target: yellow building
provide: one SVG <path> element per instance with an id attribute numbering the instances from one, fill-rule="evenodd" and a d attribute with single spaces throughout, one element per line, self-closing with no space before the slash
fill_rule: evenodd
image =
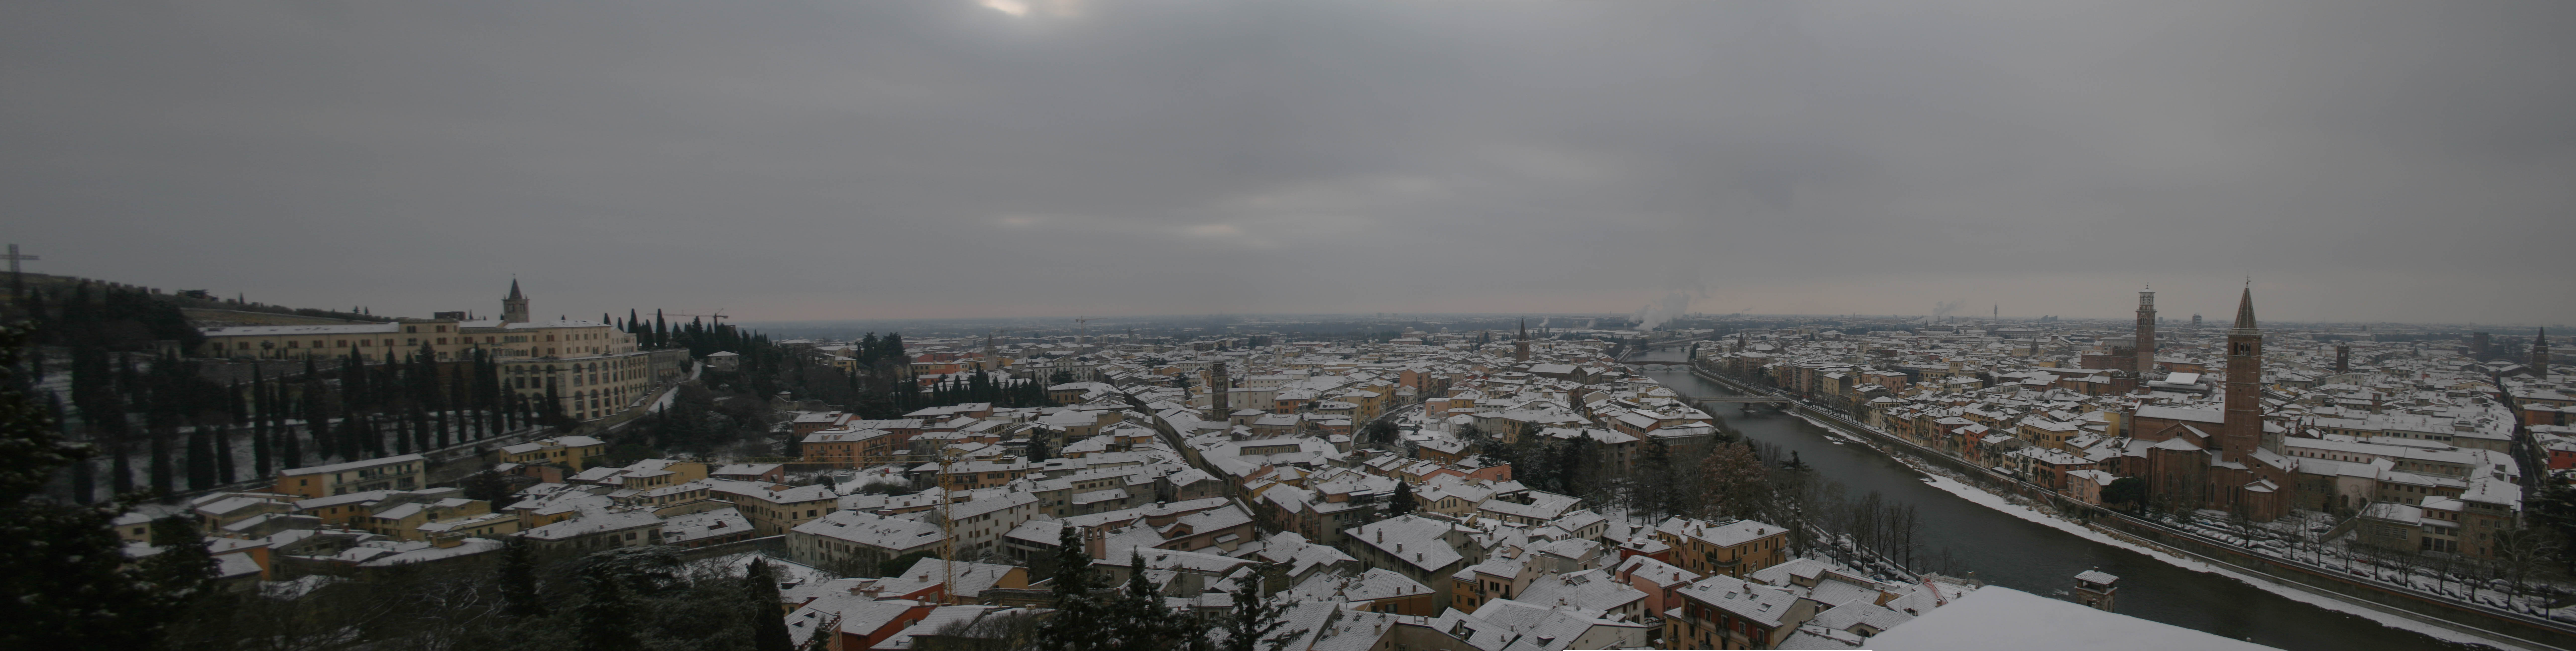
<path id="1" fill-rule="evenodd" d="M 280 470 L 272 492 L 314 498 L 371 490 L 410 490 L 424 486 L 426 459 L 417 453 L 320 466 Z"/>
<path id="2" fill-rule="evenodd" d="M 430 502 L 411 502 L 375 510 L 370 516 L 358 522 L 361 529 L 374 533 L 396 537 L 405 540 L 426 540 L 431 532 L 422 531 L 423 526 L 433 523 L 459 521 L 492 515 L 489 501 L 460 498 L 446 498 Z M 516 519 L 505 515 L 479 519 L 486 523 L 481 528 L 489 529 L 493 522 L 503 519 L 511 520 L 514 532 Z"/>
<path id="3" fill-rule="evenodd" d="M 553 463 L 575 469 L 583 469 L 582 460 L 605 453 L 605 442 L 589 436 L 565 436 L 502 447 L 500 451 L 500 463 L 534 464 Z"/>
<path id="4" fill-rule="evenodd" d="M 1674 548 L 1674 565 L 1704 575 L 1725 575 L 1738 578 L 1786 561 L 1787 531 L 1780 527 L 1749 520 L 1739 520 L 1717 523 L 1674 517 L 1657 526 L 1653 539 Z"/>

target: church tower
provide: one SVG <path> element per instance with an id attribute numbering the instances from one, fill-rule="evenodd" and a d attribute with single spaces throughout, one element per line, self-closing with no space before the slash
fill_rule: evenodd
<path id="1" fill-rule="evenodd" d="M 2530 357 L 2530 368 L 2534 371 L 2536 379 L 2545 381 L 2549 375 L 2550 351 L 2545 328 L 2541 328 L 2536 335 Z"/>
<path id="2" fill-rule="evenodd" d="M 2227 335 L 2226 385 L 2222 429 L 2219 439 L 2226 458 L 2232 461 L 2252 453 L 2262 440 L 2261 396 L 2262 336 L 2254 315 L 2249 286 L 2242 294 L 2235 322 Z"/>
<path id="3" fill-rule="evenodd" d="M 2156 378 L 2156 346 L 2155 337 L 2156 315 L 2153 291 L 2140 291 L 2135 328 L 2135 371 L 2143 388 L 2145 381 Z"/>
<path id="4" fill-rule="evenodd" d="M 503 314 L 501 319 L 503 323 L 524 323 L 529 321 L 528 311 L 529 301 L 522 293 L 518 284 L 514 278 L 508 295 L 503 300 Z"/>
<path id="5" fill-rule="evenodd" d="M 1527 331 L 1525 318 L 1520 320 L 1518 333 L 1514 343 L 1514 359 L 1518 362 L 1527 362 L 1529 358 L 1529 352 L 1530 342 Z"/>
<path id="6" fill-rule="evenodd" d="M 1209 413 L 1213 416 L 1213 420 L 1230 422 L 1230 395 L 1229 391 L 1231 387 L 1226 360 L 1219 355 L 1211 364 L 1206 387 L 1210 394 L 1210 408 Z"/>

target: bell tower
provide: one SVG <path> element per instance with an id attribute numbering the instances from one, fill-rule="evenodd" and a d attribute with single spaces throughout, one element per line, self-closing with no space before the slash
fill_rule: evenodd
<path id="1" fill-rule="evenodd" d="M 1213 420 L 1230 422 L 1230 396 L 1229 391 L 1231 387 L 1226 360 L 1219 355 L 1210 365 L 1206 389 L 1210 392 L 1210 414 L 1214 416 Z"/>
<path id="2" fill-rule="evenodd" d="M 2226 458 L 2232 460 L 2251 453 L 2262 441 L 2261 403 L 2260 399 L 2263 352 L 2263 338 L 2256 321 L 2249 286 L 2243 292 L 2234 325 L 2227 333 L 2226 382 L 2221 442 Z"/>
<path id="3" fill-rule="evenodd" d="M 2140 291 L 2135 326 L 2135 371 L 2143 387 L 2145 381 L 2155 378 L 2154 374 L 2156 370 L 2155 340 L 2156 314 L 2153 291 Z"/>
<path id="4" fill-rule="evenodd" d="M 504 305 L 502 319 L 502 323 L 524 323 L 529 321 L 528 313 L 529 301 L 522 293 L 517 281 L 513 279 L 509 293 L 502 301 Z"/>
<path id="5" fill-rule="evenodd" d="M 1529 352 L 1530 342 L 1526 326 L 1526 318 L 1520 320 L 1518 333 L 1514 342 L 1514 358 L 1516 362 L 1527 362 L 1529 358 Z"/>
<path id="6" fill-rule="evenodd" d="M 2531 353 L 2529 366 L 2533 371 L 2537 379 L 2546 380 L 2549 374 L 2550 356 L 2551 352 L 2547 341 L 2545 328 L 2541 328 L 2536 335 Z"/>

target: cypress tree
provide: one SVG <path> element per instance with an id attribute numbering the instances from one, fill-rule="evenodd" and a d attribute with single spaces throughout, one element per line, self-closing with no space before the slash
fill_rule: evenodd
<path id="1" fill-rule="evenodd" d="M 354 414 L 350 419 L 353 426 L 349 443 L 344 443 L 345 460 L 353 460 L 386 456 L 383 437 L 377 421 L 377 415 L 372 413 Z"/>
<path id="2" fill-rule="evenodd" d="M 187 486 L 193 491 L 211 487 L 214 483 L 214 465 L 211 445 L 207 430 L 202 427 L 192 427 L 186 434 L 186 451 L 185 470 Z"/>
<path id="3" fill-rule="evenodd" d="M 111 440 L 109 444 L 113 450 L 111 465 L 111 488 L 115 494 L 121 496 L 136 490 L 126 442 L 120 438 Z"/>
<path id="4" fill-rule="evenodd" d="M 576 635 L 574 648 L 580 651 L 626 651 L 641 647 L 634 633 L 633 611 L 634 605 L 625 582 L 611 563 L 593 562 L 581 572 L 581 581 L 585 598 L 571 613 L 574 631 Z"/>
<path id="5" fill-rule="evenodd" d="M 544 398 L 544 404 L 540 407 L 539 422 L 544 425 L 559 427 L 565 418 L 562 401 L 553 382 L 548 382 Z"/>
<path id="6" fill-rule="evenodd" d="M 433 449 L 443 449 L 450 446 L 452 433 L 449 428 L 450 420 L 445 400 L 432 411 L 434 420 L 433 430 L 435 445 Z"/>
<path id="7" fill-rule="evenodd" d="M 296 431 L 290 428 L 280 432 L 276 440 L 276 450 L 277 457 L 274 467 L 277 470 L 302 467 L 302 452 Z M 312 421 L 307 421 L 306 427 L 316 433 L 316 447 L 319 449 L 328 444 L 318 435 L 323 431 L 315 426 Z M 261 479 L 265 481 L 275 474 L 263 472 Z"/>
<path id="8" fill-rule="evenodd" d="M 88 453 L 84 452 L 77 458 L 67 460 L 71 466 L 71 488 L 74 504 L 88 504 L 94 499 L 95 481 L 93 476 L 94 470 L 88 457 Z M 56 433 L 64 435 L 62 440 L 69 440 L 68 422 L 60 394 L 48 392 L 48 413 L 52 418 L 55 425 L 63 430 Z"/>
<path id="9" fill-rule="evenodd" d="M 212 442 L 215 452 L 214 459 L 216 474 L 220 484 L 231 484 L 237 482 L 237 469 L 229 435 L 229 426 L 218 425 L 212 435 Z"/>
<path id="10" fill-rule="evenodd" d="M 273 452 L 271 448 L 271 438 L 255 429 L 252 434 L 253 460 L 253 475 L 264 480 L 272 476 Z"/>
<path id="11" fill-rule="evenodd" d="M 432 445 L 433 423 L 432 415 L 425 408 L 415 406 L 412 411 L 412 429 L 415 438 L 414 443 L 418 451 L 425 453 L 434 449 Z"/>
<path id="12" fill-rule="evenodd" d="M 545 605 L 539 597 L 535 565 L 527 538 L 511 535 L 506 539 L 498 581 L 504 614 L 515 617 L 529 617 L 545 614 Z"/>
<path id="13" fill-rule="evenodd" d="M 755 556 L 744 579 L 747 615 L 754 634 L 752 642 L 753 651 L 794 651 L 794 644 L 780 611 L 780 597 L 775 579 L 765 561 Z"/>
<path id="14" fill-rule="evenodd" d="M 157 495 L 167 495 L 173 492 L 174 474 L 170 457 L 171 452 L 168 437 L 155 433 L 147 435 L 147 445 L 150 456 L 147 472 L 150 489 Z"/>

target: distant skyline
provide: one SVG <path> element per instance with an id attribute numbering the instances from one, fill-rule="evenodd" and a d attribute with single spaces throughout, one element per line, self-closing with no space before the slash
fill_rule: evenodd
<path id="1" fill-rule="evenodd" d="M 250 296 L 269 303 L 411 315 L 462 308 L 491 313 L 515 273 L 544 315 L 723 310 L 743 321 L 1171 314 L 1635 312 L 1649 305 L 1720 314 L 1930 313 L 1937 302 L 1964 301 L 1962 312 L 2120 319 L 2150 283 L 2167 315 L 2228 314 L 2248 274 L 2267 321 L 2549 324 L 2576 321 L 2576 287 L 2562 272 L 2576 228 L 2576 3 L 1886 2 L 1528 3 L 1101 1 L 655 5 L 576 0 L 544 3 L 13 3 L 0 7 L 1 237 L 43 257 L 28 270 Z"/>

